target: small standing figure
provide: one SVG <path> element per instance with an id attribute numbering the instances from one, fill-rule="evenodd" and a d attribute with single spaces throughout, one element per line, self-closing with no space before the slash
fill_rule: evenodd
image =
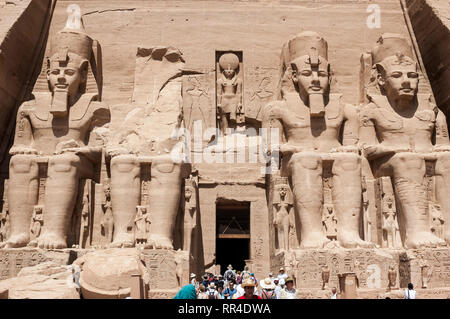
<path id="1" fill-rule="evenodd" d="M 84 248 L 86 238 L 88 237 L 89 233 L 89 223 L 90 209 L 90 205 L 89 196 L 87 192 L 85 192 L 83 196 L 81 218 L 80 227 L 79 248 Z"/>
<path id="2" fill-rule="evenodd" d="M 397 284 L 397 272 L 395 269 L 394 265 L 390 265 L 389 267 L 388 274 L 388 281 L 389 279 L 388 287 L 388 291 L 391 291 L 392 289 L 396 289 Z"/>
<path id="3" fill-rule="evenodd" d="M 331 240 L 336 241 L 337 239 L 337 220 L 333 205 L 331 204 L 325 204 L 322 218 L 322 222 L 324 226 L 326 237 Z"/>
<path id="4" fill-rule="evenodd" d="M 401 242 L 398 223 L 396 210 L 394 204 L 394 200 L 393 195 L 384 195 L 383 208 L 383 224 L 382 228 L 383 232 L 383 247 L 392 248 L 401 248 Z"/>
<path id="5" fill-rule="evenodd" d="M 363 203 L 362 201 L 363 207 L 363 215 L 364 235 L 364 239 L 369 242 L 371 242 L 371 237 L 372 225 L 370 220 L 369 209 L 369 197 L 366 179 L 365 176 L 362 176 L 362 193 Z"/>
<path id="6" fill-rule="evenodd" d="M 324 290 L 329 288 L 330 270 L 328 266 L 326 264 L 322 269 L 322 290 Z"/>
<path id="7" fill-rule="evenodd" d="M 444 227 L 444 223 L 445 221 L 442 214 L 441 208 L 440 204 L 430 203 L 430 207 L 431 227 L 431 232 L 436 236 L 442 239 L 443 239 Z"/>
<path id="8" fill-rule="evenodd" d="M 184 237 L 183 250 L 191 251 L 191 245 L 193 238 L 193 234 L 195 237 L 196 221 L 196 217 L 197 205 L 195 187 L 194 189 L 193 184 L 189 184 L 187 181 L 185 188 L 185 202 L 184 225 Z"/>
<path id="9" fill-rule="evenodd" d="M 2 212 L 0 214 L 0 242 L 4 242 L 7 240 L 9 231 L 9 212 L 8 205 L 7 201 L 4 201 L 3 206 Z"/>
<path id="10" fill-rule="evenodd" d="M 135 219 L 135 241 L 136 245 L 141 244 L 141 245 L 146 243 L 147 241 L 147 208 L 144 206 L 137 206 L 137 211 Z"/>
<path id="11" fill-rule="evenodd" d="M 240 62 L 238 56 L 233 53 L 224 53 L 219 60 L 220 74 L 217 81 L 217 103 L 220 119 L 220 124 L 222 132 L 225 136 L 227 128 L 235 124 L 241 125 L 246 122 L 243 107 L 242 81 L 239 75 L 239 66 Z"/>
<path id="12" fill-rule="evenodd" d="M 430 275 L 429 270 L 429 266 L 427 260 L 422 257 L 420 260 L 419 265 L 421 270 L 422 288 L 427 288 Z"/>
<path id="13" fill-rule="evenodd" d="M 275 209 L 275 211 L 273 223 L 277 231 L 277 237 L 278 241 L 279 249 L 289 251 L 289 231 L 291 227 L 294 227 L 293 218 L 290 213 L 291 209 L 293 206 L 293 200 L 291 195 L 290 190 L 288 185 L 283 183 L 275 186 L 273 205 Z"/>
<path id="14" fill-rule="evenodd" d="M 41 231 L 43 224 L 43 206 L 39 205 L 35 205 L 33 210 L 32 221 L 30 229 L 31 236 L 31 240 L 28 246 L 33 247 L 37 247 L 38 243 L 37 240 L 41 233 Z"/>
<path id="15" fill-rule="evenodd" d="M 105 188 L 104 195 L 104 200 L 102 204 L 103 211 L 104 213 L 102 219 L 101 225 L 102 229 L 102 233 L 106 236 L 108 244 L 112 242 L 113 236 L 113 230 L 114 224 L 112 211 L 110 186 L 108 183 Z"/>

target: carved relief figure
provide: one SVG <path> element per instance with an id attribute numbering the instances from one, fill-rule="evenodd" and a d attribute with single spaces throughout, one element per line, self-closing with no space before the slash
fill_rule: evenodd
<path id="1" fill-rule="evenodd" d="M 1 243 L 6 241 L 9 235 L 9 212 L 8 205 L 7 201 L 4 201 L 2 211 L 0 214 L 0 243 Z"/>
<path id="2" fill-rule="evenodd" d="M 197 207 L 196 190 L 193 181 L 187 179 L 185 187 L 185 194 L 184 199 L 185 197 L 184 216 L 184 235 L 183 250 L 191 251 L 192 246 L 191 244 L 192 240 L 195 240 L 195 233 L 197 217 Z"/>
<path id="3" fill-rule="evenodd" d="M 360 157 L 358 153 L 358 139 L 359 121 L 357 111 L 353 106 L 343 104 L 340 99 L 340 95 L 330 94 L 331 71 L 328 59 L 328 44 L 318 33 L 308 31 L 297 35 L 284 45 L 282 53 L 282 62 L 281 101 L 272 102 L 266 105 L 264 126 L 272 126 L 281 123 L 287 143 L 280 145 L 280 151 L 282 155 L 282 176 L 289 176 L 294 195 L 296 209 L 300 222 L 301 248 L 322 248 L 330 241 L 323 232 L 322 222 L 323 198 L 322 164 L 325 160 L 332 163 L 331 171 L 333 182 L 332 196 L 336 215 L 339 221 L 337 239 L 344 247 L 373 246 L 360 238 L 359 231 L 361 204 L 361 188 Z"/>
<path id="4" fill-rule="evenodd" d="M 322 221 L 322 224 L 323 222 L 326 237 L 331 240 L 336 240 L 337 238 L 337 220 L 336 215 L 334 211 L 333 205 L 328 204 L 324 206 Z"/>
<path id="5" fill-rule="evenodd" d="M 65 248 L 68 229 L 78 193 L 79 179 L 92 178 L 95 163 L 101 162 L 101 145 L 97 145 L 94 129 L 110 121 L 110 110 L 99 101 L 98 93 L 85 93 L 88 76 L 99 70 L 95 65 L 97 57 L 93 58 L 93 39 L 85 33 L 80 14 L 70 18 L 75 19 L 79 23 L 68 22 L 65 29 L 57 33 L 51 41 L 50 57 L 47 62 L 49 92 L 35 93 L 33 99 L 22 104 L 17 113 L 17 123 L 13 147 L 9 150 L 12 157 L 10 162 L 8 198 L 11 218 L 11 235 L 5 247 L 19 247 L 26 246 L 30 240 L 30 224 L 34 206 L 38 197 L 38 160 L 49 162 L 45 190 L 45 201 L 43 213 L 44 225 L 38 241 L 39 248 Z"/>
<path id="6" fill-rule="evenodd" d="M 43 224 L 43 207 L 37 205 L 33 208 L 33 212 L 31 226 L 30 231 L 31 235 L 31 239 L 32 239 L 28 245 L 32 247 L 36 247 L 38 243 L 37 240 L 41 233 L 41 231 Z"/>
<path id="7" fill-rule="evenodd" d="M 443 240 L 432 234 L 429 228 L 426 177 L 426 169 L 425 160 L 435 160 L 436 188 L 437 201 L 442 204 L 444 214 L 450 214 L 450 199 L 449 195 L 450 175 L 450 144 L 445 116 L 430 100 L 430 95 L 418 94 L 419 73 L 412 50 L 405 37 L 395 34 L 383 34 L 372 51 L 373 78 L 371 83 L 379 89 L 379 94 L 368 93 L 370 102 L 361 112 L 364 136 L 371 136 L 370 140 L 363 141 L 365 155 L 369 160 L 375 177 L 389 176 L 393 179 L 394 190 L 404 217 L 405 237 L 405 247 L 410 248 L 431 247 L 446 244 Z M 444 237 L 450 241 L 450 229 L 446 227 Z"/>
<path id="8" fill-rule="evenodd" d="M 292 195 L 288 185 L 284 183 L 282 184 L 276 184 L 274 188 L 274 198 L 273 202 L 274 210 L 274 218 L 273 223 L 276 229 L 279 249 L 284 250 L 289 250 L 289 237 L 290 229 L 295 226 L 294 221 L 294 217 L 291 213 L 291 209 L 293 205 Z"/>
<path id="9" fill-rule="evenodd" d="M 107 239 L 107 242 L 110 243 L 112 242 L 114 225 L 113 218 L 111 201 L 111 197 L 110 186 L 108 182 L 105 186 L 104 195 L 104 199 L 102 204 L 103 212 L 102 220 L 101 222 L 102 232 Z"/>
<path id="10" fill-rule="evenodd" d="M 397 217 L 397 213 L 395 208 L 395 204 L 393 195 L 389 195 L 385 194 L 383 197 L 383 208 L 382 212 L 383 218 L 382 228 L 383 232 L 383 247 L 392 248 L 400 248 L 402 247 L 399 229 Z"/>
<path id="11" fill-rule="evenodd" d="M 243 101 L 242 80 L 239 74 L 239 66 L 240 62 L 238 56 L 233 53 L 224 53 L 219 59 L 220 74 L 217 80 L 217 103 L 220 119 L 220 128 L 225 136 L 227 128 L 236 126 L 245 123 L 245 116 L 243 108 Z"/>
<path id="12" fill-rule="evenodd" d="M 419 261 L 419 266 L 421 270 L 421 276 L 422 284 L 422 288 L 427 288 L 429 279 L 431 276 L 431 271 L 429 271 L 429 266 L 428 262 L 425 258 L 421 257 Z"/>
<path id="13" fill-rule="evenodd" d="M 388 291 L 392 290 L 393 288 L 394 290 L 397 285 L 397 272 L 395 269 L 394 265 L 390 265 L 388 271 L 388 279 L 389 283 L 388 284 Z"/>
<path id="14" fill-rule="evenodd" d="M 86 191 L 83 195 L 82 206 L 81 214 L 80 229 L 79 246 L 80 248 L 84 248 L 86 238 L 87 238 L 89 234 L 90 212 L 90 205 L 89 196 L 87 192 Z"/>
<path id="15" fill-rule="evenodd" d="M 431 221 L 431 232 L 435 235 L 440 238 L 443 238 L 444 230 L 444 225 L 445 221 L 442 214 L 441 207 L 439 204 L 437 204 L 430 202 L 429 208 Z"/>
<path id="16" fill-rule="evenodd" d="M 369 212 L 369 196 L 365 176 L 362 176 L 362 195 L 363 201 L 362 199 L 363 211 L 363 219 L 364 235 L 364 239 L 370 242 L 371 242 L 372 223 L 371 222 Z"/>
<path id="17" fill-rule="evenodd" d="M 329 288 L 330 270 L 328 266 L 326 264 L 322 269 L 322 290 L 324 290 Z"/>

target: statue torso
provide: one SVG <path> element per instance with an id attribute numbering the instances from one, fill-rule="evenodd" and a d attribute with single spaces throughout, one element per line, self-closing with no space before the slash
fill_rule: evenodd
<path id="1" fill-rule="evenodd" d="M 390 105 L 386 97 L 382 96 L 372 97 L 373 102 L 366 106 L 363 111 L 362 116 L 371 120 L 375 123 L 376 132 L 382 143 L 388 146 L 397 146 L 410 147 L 418 152 L 431 152 L 433 147 L 432 143 L 432 139 L 435 128 L 437 114 L 433 106 L 429 101 L 426 95 L 418 95 L 418 106 L 412 116 L 408 117 L 404 117 L 395 112 Z"/>

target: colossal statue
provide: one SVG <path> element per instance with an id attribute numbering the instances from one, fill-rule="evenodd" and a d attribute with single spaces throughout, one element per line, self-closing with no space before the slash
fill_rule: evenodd
<path id="1" fill-rule="evenodd" d="M 174 47 L 155 47 L 148 49 L 138 48 L 138 54 L 133 107 L 119 128 L 111 134 L 106 149 L 106 155 L 110 160 L 111 177 L 110 182 L 112 211 L 114 222 L 114 232 L 111 247 L 131 247 L 135 245 L 134 222 L 138 206 L 145 207 L 151 218 L 145 248 L 173 249 L 174 229 L 179 206 L 182 182 L 183 150 L 179 147 L 184 125 L 182 110 L 181 82 L 173 80 L 181 76 L 184 63 L 181 52 Z"/>
<path id="2" fill-rule="evenodd" d="M 297 218 L 300 220 L 301 248 L 322 248 L 330 241 L 323 232 L 322 223 L 323 191 L 323 167 L 330 164 L 333 184 L 332 195 L 338 223 L 337 240 L 345 247 L 370 246 L 371 244 L 362 240 L 359 235 L 362 188 L 361 183 L 360 157 L 358 153 L 358 141 L 359 119 L 356 108 L 342 103 L 339 95 L 330 94 L 331 71 L 328 56 L 327 42 L 315 32 L 303 32 L 290 40 L 284 45 L 281 57 L 282 61 L 281 100 L 270 103 L 266 106 L 264 126 L 274 127 L 281 124 L 287 142 L 279 146 L 282 157 L 282 175 L 289 176 L 294 195 Z"/>
<path id="3" fill-rule="evenodd" d="M 80 15 L 70 16 L 65 28 L 51 40 L 50 57 L 47 61 L 48 92 L 35 93 L 33 99 L 22 104 L 17 113 L 17 122 L 13 147 L 9 150 L 12 157 L 10 162 L 8 200 L 10 213 L 11 233 L 8 242 L 1 244 L 6 247 L 24 247 L 30 242 L 30 226 L 34 207 L 37 203 L 39 186 L 38 180 L 39 166 L 43 164 L 47 166 L 43 212 L 43 225 L 41 233 L 37 240 L 39 248 L 67 248 L 67 235 L 71 218 L 78 195 L 79 180 L 93 178 L 95 165 L 101 161 L 101 145 L 95 137 L 95 129 L 110 121 L 109 108 L 99 101 L 98 93 L 86 93 L 88 73 L 98 70 L 93 53 L 94 40 L 86 33 Z"/>
<path id="4" fill-rule="evenodd" d="M 428 214 L 427 185 L 425 180 L 426 168 L 426 161 L 434 163 L 436 183 L 436 198 L 441 205 L 447 221 L 450 213 L 449 187 L 450 183 L 450 144 L 445 116 L 430 100 L 429 94 L 418 94 L 419 72 L 412 50 L 406 38 L 396 34 L 383 34 L 371 52 L 373 71 L 371 84 L 380 90 L 378 94 L 367 93 L 370 103 L 364 106 L 360 113 L 362 123 L 361 136 L 365 137 L 362 142 L 365 156 L 369 159 L 374 177 L 388 176 L 392 178 L 395 194 L 401 210 L 405 229 L 405 246 L 410 249 L 424 247 L 444 246 L 446 242 L 431 233 Z M 447 223 L 444 235 L 446 241 L 450 242 L 450 229 Z"/>

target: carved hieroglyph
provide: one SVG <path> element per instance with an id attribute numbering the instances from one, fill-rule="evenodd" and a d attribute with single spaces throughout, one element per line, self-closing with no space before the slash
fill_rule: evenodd
<path id="1" fill-rule="evenodd" d="M 373 173 L 375 177 L 388 176 L 392 178 L 395 194 L 403 216 L 405 232 L 405 244 L 406 248 L 433 247 L 445 245 L 445 241 L 432 234 L 429 226 L 426 172 L 426 162 L 430 161 L 435 162 L 436 197 L 446 215 L 450 214 L 449 186 L 450 182 L 450 144 L 445 116 L 430 100 L 430 95 L 418 94 L 419 72 L 410 45 L 404 37 L 396 34 L 383 34 L 371 53 L 373 69 L 372 84 L 378 88 L 379 94 L 368 93 L 370 103 L 363 108 L 360 114 L 362 119 L 364 135 L 368 139 L 363 141 L 365 156 L 370 160 Z M 450 228 L 446 224 L 443 238 L 450 241 Z"/>
<path id="2" fill-rule="evenodd" d="M 111 200 L 114 223 L 114 231 L 112 247 L 132 247 L 135 242 L 135 233 L 132 228 L 140 227 L 136 233 L 142 238 L 143 226 L 134 223 L 136 212 L 146 210 L 151 216 L 145 247 L 173 249 L 173 232 L 180 199 L 182 157 L 183 147 L 181 130 L 183 126 L 181 78 L 184 61 L 180 51 L 172 47 L 155 47 L 150 49 L 138 48 L 136 64 L 135 89 L 133 96 L 133 109 L 128 113 L 123 122 L 112 134 L 106 149 L 107 156 L 111 158 L 110 164 L 111 178 Z M 144 241 L 140 237 L 137 241 Z"/>
<path id="3" fill-rule="evenodd" d="M 337 239 L 345 247 L 367 246 L 371 245 L 360 238 L 359 231 L 361 204 L 361 187 L 360 158 L 357 148 L 359 120 L 356 108 L 341 103 L 340 96 L 329 93 L 331 81 L 327 42 L 317 33 L 308 31 L 297 35 L 284 45 L 281 56 L 282 64 L 281 100 L 266 105 L 264 126 L 269 127 L 277 126 L 276 122 L 281 123 L 287 143 L 280 145 L 280 151 L 283 157 L 282 174 L 290 177 L 296 208 L 301 226 L 301 248 L 323 248 L 329 241 L 322 230 L 322 212 L 324 199 L 322 175 L 324 166 L 331 166 L 333 203 L 338 221 Z M 340 140 L 341 128 L 343 132 Z"/>
<path id="4" fill-rule="evenodd" d="M 34 94 L 34 99 L 22 104 L 18 111 L 14 144 L 10 151 L 12 157 L 10 163 L 8 200 L 10 213 L 11 235 L 5 245 L 7 247 L 19 247 L 27 245 L 30 240 L 30 226 L 34 207 L 37 203 L 38 197 L 43 197 L 43 229 L 37 241 L 40 248 L 65 248 L 67 244 L 66 239 L 71 218 L 77 198 L 79 180 L 83 178 L 91 178 L 94 172 L 94 165 L 100 162 L 101 152 L 101 145 L 96 145 L 99 141 L 94 137 L 95 129 L 110 121 L 109 108 L 100 102 L 97 93 L 85 93 L 88 74 L 97 71 L 96 60 L 93 56 L 93 47 L 98 45 L 85 31 L 80 14 L 70 16 L 65 28 L 51 40 L 50 56 L 47 62 L 48 72 L 47 76 L 49 91 Z M 48 166 L 43 194 L 38 196 L 39 189 L 43 189 L 39 184 L 39 165 Z"/>

